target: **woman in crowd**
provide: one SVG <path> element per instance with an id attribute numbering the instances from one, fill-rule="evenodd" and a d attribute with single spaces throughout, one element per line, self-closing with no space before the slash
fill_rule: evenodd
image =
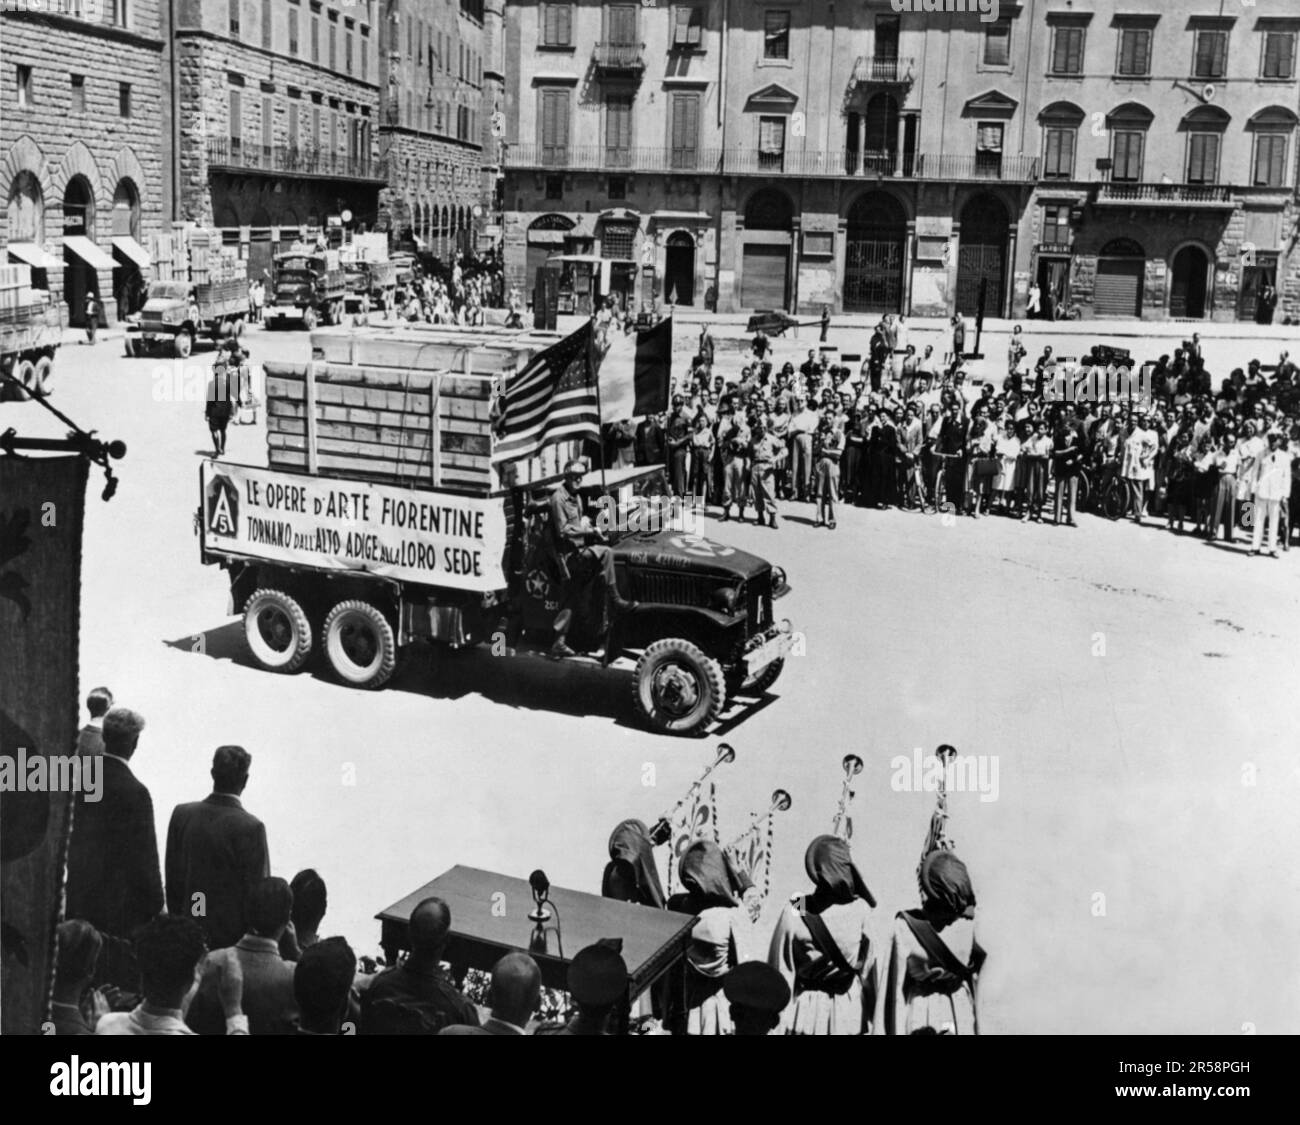
<path id="1" fill-rule="evenodd" d="M 844 503 L 852 505 L 856 503 L 860 487 L 860 479 L 864 463 L 865 449 L 865 436 L 861 412 L 855 405 L 849 411 L 844 433 L 845 443 L 842 471 L 842 487 L 841 496 Z"/>
<path id="2" fill-rule="evenodd" d="M 844 434 L 835 426 L 830 418 L 824 416 L 814 436 L 814 494 L 816 501 L 816 526 L 827 526 L 831 529 L 836 529 L 835 504 L 839 488 L 840 460 L 845 448 Z"/>
<path id="3" fill-rule="evenodd" d="M 995 451 L 999 464 L 998 472 L 993 484 L 995 496 L 1004 514 L 1011 514 L 1015 490 L 1015 480 L 1017 463 L 1021 450 L 1021 441 L 1017 435 L 1015 421 L 1009 416 L 1004 419 L 1002 430 L 996 441 Z"/>
<path id="4" fill-rule="evenodd" d="M 1032 427 L 1028 439 L 1023 441 L 1017 475 L 1017 491 L 1019 498 L 1022 523 L 1031 519 L 1041 523 L 1043 506 L 1046 499 L 1046 485 L 1052 442 L 1047 433 L 1046 423 L 1040 419 L 1027 424 Z"/>
<path id="5" fill-rule="evenodd" d="M 849 842 L 830 834 L 814 838 L 805 854 L 805 871 L 815 887 L 811 893 L 797 896 L 782 909 L 769 949 L 769 963 L 782 974 L 792 989 L 793 1001 L 783 1015 L 783 1030 L 794 1035 L 860 1035 L 873 1033 L 878 996 L 880 951 L 874 931 L 872 911 L 876 902 L 851 858 Z"/>
<path id="6" fill-rule="evenodd" d="M 690 449 L 690 495 L 700 498 L 700 503 L 707 503 L 713 492 L 711 486 L 709 470 L 713 459 L 715 437 L 707 416 L 702 406 L 697 403 Z"/>
<path id="7" fill-rule="evenodd" d="M 923 860 L 918 878 L 922 901 L 920 909 L 901 912 L 895 918 L 888 967 L 884 1009 L 885 1032 L 891 1035 L 930 1034 L 978 1034 L 977 981 L 985 956 L 975 936 L 976 900 L 966 867 L 951 850 L 934 850 Z"/>
<path id="8" fill-rule="evenodd" d="M 969 485 L 969 512 L 974 519 L 979 517 L 982 499 L 986 513 L 991 512 L 993 500 L 993 485 L 1000 468 L 996 453 L 997 430 L 988 418 L 984 402 L 976 402 L 971 411 L 972 418 L 967 447 L 968 462 L 970 466 Z"/>
<path id="9" fill-rule="evenodd" d="M 1222 436 L 1211 466 L 1217 470 L 1216 486 L 1208 529 L 1208 539 L 1217 540 L 1220 526 L 1223 530 L 1225 541 L 1231 543 L 1235 537 L 1238 457 L 1235 431 L 1228 430 Z"/>
<path id="10" fill-rule="evenodd" d="M 727 972 L 742 961 L 755 959 L 749 947 L 751 928 L 746 912 L 740 904 L 744 888 L 742 880 L 719 846 L 710 840 L 697 840 L 685 851 L 679 865 L 679 877 L 686 892 L 670 897 L 667 909 L 696 916 L 684 962 L 670 986 L 669 1013 L 665 1022 L 672 1034 L 703 1035 L 723 1035 L 732 1033 L 732 1021 L 722 987 Z"/>
<path id="11" fill-rule="evenodd" d="M 1170 447 L 1165 474 L 1166 486 L 1166 511 L 1169 531 L 1175 531 L 1181 536 L 1185 519 L 1191 514 L 1194 518 L 1197 502 L 1197 474 L 1192 434 L 1189 429 L 1180 428 L 1174 437 Z"/>

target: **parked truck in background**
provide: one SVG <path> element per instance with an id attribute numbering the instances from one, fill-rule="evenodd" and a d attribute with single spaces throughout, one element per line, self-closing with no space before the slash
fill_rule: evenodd
<path id="1" fill-rule="evenodd" d="M 180 358 L 189 357 L 197 340 L 205 338 L 217 342 L 224 336 L 238 336 L 243 333 L 249 313 L 248 283 L 243 277 L 227 280 L 198 283 L 186 280 L 153 281 L 147 288 L 145 305 L 127 327 L 126 351 L 128 355 L 151 355 L 168 350 Z"/>
<path id="2" fill-rule="evenodd" d="M 296 248 L 275 257 L 272 292 L 264 310 L 264 320 L 268 328 L 277 329 L 295 320 L 308 330 L 320 325 L 341 324 L 349 284 L 337 250 L 319 250 L 308 248 Z"/>
<path id="3" fill-rule="evenodd" d="M 22 399 L 33 395 L 43 396 L 50 394 L 55 356 L 61 343 L 65 325 L 61 305 L 50 302 L 48 291 L 31 288 L 29 266 L 6 266 L 0 268 L 0 372 L 17 380 L 19 387 L 6 380 L 0 387 L 0 399 L 7 397 Z"/>

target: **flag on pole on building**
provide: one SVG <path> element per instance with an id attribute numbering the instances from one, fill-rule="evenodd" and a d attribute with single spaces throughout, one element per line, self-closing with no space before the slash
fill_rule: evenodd
<path id="1" fill-rule="evenodd" d="M 495 426 L 497 438 L 492 460 L 499 463 L 531 458 L 546 446 L 557 442 L 599 438 L 600 414 L 598 403 L 595 371 L 592 361 L 593 324 L 589 321 L 569 336 L 534 356 L 521 371 L 509 377 L 498 401 Z"/>
<path id="2" fill-rule="evenodd" d="M 599 367 L 602 412 L 605 420 L 615 422 L 667 411 L 669 400 L 672 341 L 672 317 L 667 317 L 648 330 L 627 334 L 611 331 L 608 348 Z"/>

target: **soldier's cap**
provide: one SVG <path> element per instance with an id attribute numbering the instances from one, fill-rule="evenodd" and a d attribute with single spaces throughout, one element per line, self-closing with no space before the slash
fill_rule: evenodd
<path id="1" fill-rule="evenodd" d="M 780 972 L 764 961 L 743 962 L 726 974 L 723 987 L 724 994 L 730 1003 L 758 1012 L 778 1014 L 785 1009 L 791 999 L 791 989 Z"/>
<path id="2" fill-rule="evenodd" d="M 564 469 L 565 476 L 574 475 L 584 475 L 589 471 L 589 467 L 585 459 L 581 458 L 576 458 L 567 462 Z"/>
<path id="3" fill-rule="evenodd" d="M 567 980 L 568 990 L 575 1001 L 584 1006 L 596 1008 L 609 1008 L 628 993 L 628 973 L 626 964 L 620 953 L 609 945 L 598 942 L 579 951 L 570 963 Z"/>
<path id="4" fill-rule="evenodd" d="M 677 407 L 684 404 L 684 398 L 680 395 L 674 395 L 672 399 L 672 406 Z"/>

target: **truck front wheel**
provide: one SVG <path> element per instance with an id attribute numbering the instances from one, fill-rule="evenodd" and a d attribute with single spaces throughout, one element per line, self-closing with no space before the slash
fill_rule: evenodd
<path id="1" fill-rule="evenodd" d="M 368 689 L 376 689 L 383 686 L 391 677 L 396 667 L 397 649 L 394 632 L 388 620 L 378 608 L 365 601 L 354 600 L 339 603 L 327 614 L 322 633 L 323 646 L 330 665 L 339 678 L 351 685 Z"/>
<path id="2" fill-rule="evenodd" d="M 174 351 L 176 356 L 183 359 L 188 357 L 192 351 L 194 340 L 192 333 L 187 329 L 183 329 L 175 335 L 173 342 Z"/>
<path id="3" fill-rule="evenodd" d="M 650 644 L 637 662 L 634 684 L 634 697 L 637 708 L 649 723 L 657 729 L 673 734 L 700 735 L 719 716 L 726 698 L 726 685 L 721 665 L 692 643 L 678 638 L 667 638 Z"/>
<path id="4" fill-rule="evenodd" d="M 269 671 L 292 673 L 301 667 L 310 653 L 312 642 L 312 631 L 304 610 L 293 597 L 277 589 L 259 589 L 254 592 L 245 606 L 244 617 L 245 636 L 250 650 L 259 664 Z"/>

